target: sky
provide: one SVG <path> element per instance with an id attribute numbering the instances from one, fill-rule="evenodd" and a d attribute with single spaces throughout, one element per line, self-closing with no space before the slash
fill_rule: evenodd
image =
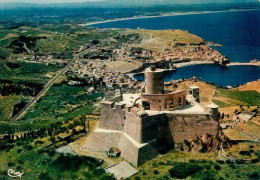
<path id="1" fill-rule="evenodd" d="M 41 4 L 56 3 L 74 3 L 89 2 L 94 2 L 105 1 L 103 0 L 0 0 L 1 3 L 14 2 L 29 3 Z"/>
<path id="2" fill-rule="evenodd" d="M 91 2 L 108 1 L 106 2 L 113 1 L 117 1 L 121 3 L 123 2 L 128 3 L 132 3 L 130 2 L 134 0 L 0 0 L 0 3 L 13 2 L 27 3 L 40 4 L 65 3 L 74 3 L 87 2 Z M 194 4 L 201 3 L 218 3 L 235 2 L 259 2 L 259 0 L 158 0 L 156 1 L 161 3 L 164 2 L 168 2 L 175 3 L 173 2 L 180 3 L 196 3 Z M 148 3 L 152 0 L 137 0 L 140 2 L 144 3 Z"/>

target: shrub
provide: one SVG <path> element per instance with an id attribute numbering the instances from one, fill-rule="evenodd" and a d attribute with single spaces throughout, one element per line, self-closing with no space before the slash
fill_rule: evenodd
<path id="1" fill-rule="evenodd" d="M 56 150 L 50 150 L 48 153 L 48 154 L 50 157 L 54 156 L 56 152 L 54 151 Z"/>
<path id="2" fill-rule="evenodd" d="M 46 152 L 46 150 L 44 149 L 41 149 L 37 150 L 38 155 L 39 154 L 42 154 Z"/>
<path id="3" fill-rule="evenodd" d="M 233 169 L 237 169 L 236 168 L 235 164 L 229 164 L 229 167 Z"/>
<path id="4" fill-rule="evenodd" d="M 158 165 L 166 165 L 166 163 L 164 162 L 158 162 Z"/>
<path id="5" fill-rule="evenodd" d="M 219 165 L 214 165 L 214 169 L 217 170 L 221 170 L 221 166 Z"/>
<path id="6" fill-rule="evenodd" d="M 235 162 L 237 163 L 235 164 L 243 164 L 245 162 L 241 159 L 237 159 Z"/>
<path id="7" fill-rule="evenodd" d="M 32 150 L 33 148 L 34 147 L 29 144 L 27 144 L 23 146 L 24 148 L 24 149 L 28 150 Z"/>
<path id="8" fill-rule="evenodd" d="M 20 141 L 19 140 L 16 144 L 19 146 L 25 145 L 24 144 L 24 142 Z"/>
<path id="9" fill-rule="evenodd" d="M 255 154 L 258 158 L 259 160 L 260 158 L 260 152 L 255 152 Z"/>
<path id="10" fill-rule="evenodd" d="M 224 178 L 223 177 L 219 177 L 218 180 L 224 180 Z"/>
<path id="11" fill-rule="evenodd" d="M 88 165 L 90 170 L 91 169 L 94 168 L 100 165 L 100 162 L 96 159 L 91 157 L 87 157 L 72 155 L 64 155 L 62 154 L 52 163 L 56 166 L 62 170 L 77 170 L 83 165 Z M 99 173 L 99 171 L 94 172 L 97 173 Z"/>
<path id="12" fill-rule="evenodd" d="M 229 164 L 234 164 L 233 161 L 227 160 L 226 163 Z"/>
<path id="13" fill-rule="evenodd" d="M 19 165 L 20 164 L 24 164 L 24 161 L 20 159 L 21 160 L 18 160 Z"/>
<path id="14" fill-rule="evenodd" d="M 224 161 L 221 160 L 217 160 L 217 163 L 222 164 L 224 164 Z"/>
<path id="15" fill-rule="evenodd" d="M 137 177 L 136 175 L 135 180 L 141 180 L 141 179 L 138 175 Z"/>
<path id="16" fill-rule="evenodd" d="M 239 154 L 245 156 L 243 155 L 251 156 L 251 151 L 239 151 Z"/>
<path id="17" fill-rule="evenodd" d="M 153 172 L 155 175 L 159 174 L 159 171 L 158 170 L 154 170 Z"/>
<path id="18" fill-rule="evenodd" d="M 202 168 L 201 166 L 196 164 L 190 163 L 176 163 L 173 168 L 169 169 L 169 174 L 170 172 L 171 177 L 176 178 L 180 178 L 182 179 L 192 175 L 200 171 Z"/>
<path id="19" fill-rule="evenodd" d="M 56 138 L 55 140 L 55 136 L 50 136 L 49 140 L 53 143 L 54 141 L 55 143 Z"/>
<path id="20" fill-rule="evenodd" d="M 15 164 L 13 162 L 9 162 L 6 164 L 10 167 L 14 166 Z"/>
<path id="21" fill-rule="evenodd" d="M 260 177 L 258 173 L 256 172 L 255 172 L 249 175 L 250 180 L 251 179 L 258 179 Z"/>
<path id="22" fill-rule="evenodd" d="M 43 173 L 39 175 L 39 179 L 42 180 L 52 180 L 52 179 L 49 175 L 48 173 Z"/>
<path id="23" fill-rule="evenodd" d="M 44 141 L 38 140 L 36 140 L 34 144 L 35 146 L 39 144 L 41 145 L 44 144 Z"/>
<path id="24" fill-rule="evenodd" d="M 164 175 L 163 178 L 165 180 L 170 180 L 171 179 L 168 175 Z"/>
<path id="25" fill-rule="evenodd" d="M 17 152 L 17 153 L 21 153 L 23 150 L 22 149 L 18 149 Z"/>
<path id="26" fill-rule="evenodd" d="M 207 164 L 203 166 L 205 167 L 204 168 L 208 170 L 212 167 L 211 166 Z"/>
<path id="27" fill-rule="evenodd" d="M 259 161 L 259 159 L 255 158 L 257 159 L 252 159 L 251 162 L 254 163 L 260 162 Z"/>
<path id="28" fill-rule="evenodd" d="M 215 176 L 214 178 L 215 174 L 214 171 L 204 171 L 200 177 L 201 180 L 215 180 Z"/>

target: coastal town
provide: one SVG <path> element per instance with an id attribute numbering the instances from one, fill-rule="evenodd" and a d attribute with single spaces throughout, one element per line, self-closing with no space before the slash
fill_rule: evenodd
<path id="1" fill-rule="evenodd" d="M 203 40 L 198 43 L 183 43 L 173 42 L 166 48 L 159 51 L 150 49 L 146 49 L 141 46 L 151 40 L 143 40 L 140 34 L 139 36 L 137 30 L 134 36 L 128 34 L 112 37 L 104 42 L 94 41 L 87 43 L 85 47 L 81 46 L 81 50 L 85 49 L 85 53 L 80 56 L 80 60 L 78 60 L 68 69 L 67 73 L 69 81 L 69 85 L 79 85 L 84 83 L 88 79 L 89 84 L 103 85 L 109 88 L 119 88 L 140 91 L 142 86 L 140 82 L 138 82 L 132 78 L 129 78 L 128 74 L 133 72 L 136 73 L 141 72 L 150 65 L 155 65 L 161 68 L 164 68 L 172 71 L 176 70 L 175 64 L 178 63 L 178 65 L 189 62 L 194 63 L 198 62 L 201 63 L 214 63 L 224 65 L 228 63 L 228 59 L 217 51 L 207 46 Z M 50 55 L 50 56 L 29 57 L 22 59 L 18 58 L 17 60 L 20 61 L 36 63 L 41 63 L 47 65 L 66 66 L 69 62 L 66 60 L 58 59 Z M 124 43 L 119 47 L 113 40 L 119 38 L 129 39 L 128 42 Z M 175 32 L 179 34 L 180 30 L 174 30 L 170 31 L 165 31 L 164 34 Z M 121 67 L 125 65 L 132 67 L 126 70 Z M 160 43 L 160 37 L 152 37 Z M 123 65 L 116 67 L 115 64 Z M 79 52 L 78 50 L 75 55 Z"/>

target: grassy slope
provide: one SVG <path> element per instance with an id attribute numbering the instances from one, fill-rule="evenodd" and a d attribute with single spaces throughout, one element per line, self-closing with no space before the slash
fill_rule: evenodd
<path id="1" fill-rule="evenodd" d="M 138 33 L 143 39 L 139 47 L 141 47 L 145 49 L 150 49 L 158 52 L 162 50 L 162 49 L 166 49 L 169 48 L 170 43 L 173 47 L 173 42 L 185 44 L 189 44 L 190 43 L 195 44 L 199 44 L 204 42 L 205 41 L 201 38 L 195 35 L 191 34 L 187 31 L 179 30 L 173 30 L 175 31 L 169 30 L 147 30 L 143 29 L 137 30 L 132 30 L 128 29 L 123 31 L 126 33 Z"/>
<path id="2" fill-rule="evenodd" d="M 48 82 L 49 78 L 45 76 L 49 73 L 53 73 L 56 72 L 62 68 L 51 65 L 47 65 L 36 63 L 16 62 L 14 63 L 20 66 L 19 68 L 13 69 L 12 69 L 7 66 L 6 65 L 7 62 L 2 61 L 2 63 L 0 60 L 0 79 L 4 79 L 11 80 L 14 82 L 31 82 L 42 83 L 44 84 Z"/>
<path id="3" fill-rule="evenodd" d="M 79 50 L 80 46 L 89 41 L 95 39 L 101 39 L 105 38 L 110 34 L 114 35 L 115 33 L 109 30 L 96 30 L 82 27 L 73 25 L 43 25 L 45 26 L 33 27 L 28 27 L 24 26 L 14 29 L 0 29 L 0 40 L 1 46 L 0 51 L 2 55 L 8 58 L 14 59 L 19 57 L 21 58 L 25 56 L 32 57 L 34 53 L 28 54 L 13 54 L 12 49 L 7 47 L 10 43 L 16 39 L 21 35 L 29 36 L 34 37 L 45 37 L 48 39 L 41 39 L 37 41 L 35 48 L 39 48 L 39 53 L 47 55 L 52 54 L 69 54 L 63 57 L 72 58 L 72 51 Z"/>
<path id="4" fill-rule="evenodd" d="M 27 180 L 34 179 L 46 180 L 57 179 L 92 179 L 96 180 L 103 179 L 108 179 L 106 180 L 113 179 L 107 175 L 103 169 L 99 167 L 99 163 L 94 159 L 86 157 L 73 156 L 65 157 L 58 153 L 52 154 L 46 153 L 40 149 L 40 145 L 35 145 L 35 143 L 31 141 L 27 141 L 19 142 L 19 141 L 15 143 L 13 148 L 8 148 L 0 151 L 0 179 L 7 179 L 7 170 L 10 168 L 16 171 L 25 173 L 24 174 L 21 179 Z"/>
<path id="5" fill-rule="evenodd" d="M 86 92 L 88 87 L 72 87 L 66 85 L 62 86 L 55 86 L 51 87 L 44 97 L 34 106 L 30 110 L 20 121 L 16 123 L 6 122 L 5 120 L 1 120 L 0 123 L 1 124 L 0 131 L 2 133 L 8 130 L 14 131 L 14 127 L 19 127 L 23 130 L 33 128 L 44 127 L 48 127 L 52 124 L 56 124 L 58 122 L 67 122 L 79 116 L 90 113 L 95 109 L 93 105 L 98 97 L 100 97 L 100 93 L 88 94 Z M 7 126 L 2 126 L 4 124 Z"/>
<path id="6" fill-rule="evenodd" d="M 56 86 L 50 88 L 50 89 L 40 102 L 35 105 L 25 116 L 23 119 L 27 122 L 32 122 L 40 126 L 44 126 L 58 121 L 65 121 L 70 120 L 78 116 L 90 113 L 94 110 L 93 101 L 101 95 L 99 93 L 93 94 L 89 94 L 91 95 L 86 94 L 87 87 L 72 87 L 64 85 L 65 86 Z"/>
<path id="7" fill-rule="evenodd" d="M 223 105 L 227 106 L 227 103 L 231 105 L 260 105 L 260 93 L 259 93 L 255 91 L 245 91 L 231 90 L 218 88 L 215 96 L 216 98 L 216 100 L 218 100 L 218 97 L 222 97 L 238 101 L 240 103 L 235 103 L 230 101 L 228 102 L 224 102 L 224 104 L 221 104 L 219 101 L 214 101 L 221 107 L 223 107 Z"/>
<path id="8" fill-rule="evenodd" d="M 138 168 L 140 172 L 130 179 L 135 179 L 138 177 L 145 180 L 152 179 L 170 179 L 170 175 L 168 170 L 176 165 L 180 162 L 185 162 L 193 166 L 202 166 L 202 169 L 196 173 L 192 174 L 190 179 L 217 179 L 221 178 L 228 179 L 247 179 L 252 173 L 256 172 L 260 173 L 259 167 L 260 163 L 259 162 L 255 164 L 253 163 L 236 164 L 236 163 L 222 163 L 217 162 L 217 156 L 213 153 L 208 153 L 186 152 L 176 152 L 172 151 L 164 155 L 157 157 L 152 160 L 147 162 Z M 215 166 L 220 166 L 220 169 L 216 169 Z M 181 172 L 184 169 L 180 169 Z"/>

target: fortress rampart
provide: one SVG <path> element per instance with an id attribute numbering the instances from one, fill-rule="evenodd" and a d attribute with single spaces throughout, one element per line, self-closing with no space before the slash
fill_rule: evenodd
<path id="1" fill-rule="evenodd" d="M 217 106 L 203 107 L 199 104 L 199 87 L 191 87 L 187 97 L 185 91 L 166 92 L 161 84 L 163 81 L 162 71 L 153 71 L 153 69 L 147 71 L 146 77 L 146 86 L 145 93 L 141 94 L 126 94 L 101 103 L 100 118 L 98 128 L 89 138 L 85 147 L 93 152 L 103 152 L 107 149 L 115 147 L 121 150 L 121 156 L 131 163 L 135 166 L 139 166 L 146 161 L 156 156 L 162 146 L 169 147 L 179 147 L 184 143 L 193 141 L 197 137 L 201 138 L 206 135 L 217 136 L 219 129 L 219 115 Z M 150 80 L 152 85 L 147 84 Z M 189 105 L 186 104 L 189 100 Z M 161 86 L 155 88 L 154 86 Z"/>
<path id="2" fill-rule="evenodd" d="M 125 109 L 125 105 L 120 103 L 116 103 L 111 101 L 106 101 L 102 103 L 101 102 L 100 119 L 99 124 L 99 128 L 103 129 L 116 130 L 121 130 L 121 132 L 124 128 L 124 123 Z"/>
<path id="3" fill-rule="evenodd" d="M 167 120 L 168 118 L 169 126 L 170 130 L 173 141 L 176 144 L 184 142 L 184 140 L 190 141 L 194 139 L 196 137 L 202 137 L 202 136 L 207 134 L 208 135 L 216 136 L 218 134 L 219 126 L 219 122 L 214 119 L 214 117 L 208 114 L 193 114 L 195 115 L 189 114 L 184 114 L 186 115 L 178 114 L 166 114 Z"/>

